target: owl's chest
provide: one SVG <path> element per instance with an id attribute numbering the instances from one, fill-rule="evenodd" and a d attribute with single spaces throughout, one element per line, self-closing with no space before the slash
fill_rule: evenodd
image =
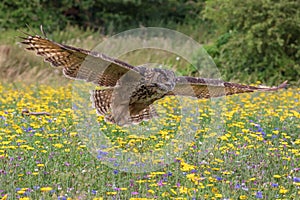
<path id="1" fill-rule="evenodd" d="M 155 87 L 151 87 L 141 86 L 140 88 L 133 92 L 130 98 L 129 109 L 131 114 L 134 115 L 138 114 L 140 112 L 146 108 L 150 105 L 155 101 L 164 97 L 164 94 L 158 93 L 156 88 Z"/>
<path id="2" fill-rule="evenodd" d="M 162 98 L 165 95 L 158 91 L 157 87 L 151 86 L 147 86 L 143 85 L 139 87 L 132 93 L 130 100 L 131 104 L 134 103 L 141 103 L 146 105 L 150 105 L 151 104 L 155 101 Z"/>

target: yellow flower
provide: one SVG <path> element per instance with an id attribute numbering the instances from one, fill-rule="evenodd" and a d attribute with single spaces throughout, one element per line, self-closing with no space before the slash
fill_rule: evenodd
<path id="1" fill-rule="evenodd" d="M 43 192 L 48 192 L 52 190 L 52 188 L 50 187 L 43 187 L 39 189 Z"/>
<path id="2" fill-rule="evenodd" d="M 170 189 L 170 190 L 173 194 L 177 195 L 177 193 L 174 189 Z"/>
<path id="3" fill-rule="evenodd" d="M 289 191 L 287 189 L 283 188 L 282 187 L 279 191 L 280 194 L 285 194 Z"/>
<path id="4" fill-rule="evenodd" d="M 220 159 L 217 158 L 214 160 L 220 163 L 223 163 L 224 161 Z"/>
<path id="5" fill-rule="evenodd" d="M 57 148 L 62 148 L 63 146 L 63 144 L 57 143 L 52 145 Z"/>
<path id="6" fill-rule="evenodd" d="M 116 195 L 118 193 L 116 192 L 106 192 L 107 195 Z"/>
<path id="7" fill-rule="evenodd" d="M 188 188 L 181 186 L 179 190 L 180 194 L 187 194 L 188 190 Z"/>
<path id="8" fill-rule="evenodd" d="M 73 137 L 75 137 L 77 134 L 77 132 L 70 132 L 70 136 Z"/>
<path id="9" fill-rule="evenodd" d="M 218 193 L 218 189 L 215 187 L 214 187 L 211 189 L 212 193 L 216 194 L 214 193 Z"/>
<path id="10" fill-rule="evenodd" d="M 163 192 L 162 195 L 162 197 L 167 197 L 171 195 L 167 192 Z"/>
<path id="11" fill-rule="evenodd" d="M 279 175 L 275 175 L 272 177 L 277 178 L 281 178 L 281 176 Z"/>
<path id="12" fill-rule="evenodd" d="M 242 200 L 248 199 L 247 198 L 247 196 L 246 195 L 242 195 L 238 198 Z"/>
<path id="13" fill-rule="evenodd" d="M 1 200 L 7 200 L 8 194 L 5 194 L 2 198 Z"/>
<path id="14" fill-rule="evenodd" d="M 154 190 L 149 189 L 148 192 L 152 194 L 156 193 L 154 191 Z"/>
<path id="15" fill-rule="evenodd" d="M 204 170 L 204 174 L 210 175 L 211 173 L 210 172 L 206 170 L 205 172 Z"/>

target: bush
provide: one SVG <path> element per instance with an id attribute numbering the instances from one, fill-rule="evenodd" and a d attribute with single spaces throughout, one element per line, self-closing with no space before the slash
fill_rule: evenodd
<path id="1" fill-rule="evenodd" d="M 272 83 L 277 83 L 286 79 L 293 81 L 299 81 L 300 73 L 300 17 L 299 0 L 293 0 L 274 1 L 260 0 L 255 1 L 251 0 L 242 1 L 236 0 L 228 1 L 224 0 L 208 0 L 205 11 L 205 17 L 215 24 L 217 33 L 222 35 L 212 45 L 207 48 L 215 59 L 226 79 L 242 79 L 250 81 L 255 81 L 260 80 Z"/>

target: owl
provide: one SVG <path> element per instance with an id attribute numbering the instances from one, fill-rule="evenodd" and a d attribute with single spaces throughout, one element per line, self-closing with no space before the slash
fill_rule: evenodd
<path id="1" fill-rule="evenodd" d="M 60 67 L 66 77 L 78 80 L 83 80 L 105 88 L 93 90 L 90 93 L 91 104 L 95 109 L 98 115 L 103 115 L 106 121 L 122 126 L 134 124 L 138 124 L 143 121 L 152 119 L 158 115 L 152 103 L 167 96 L 175 96 L 175 95 L 192 97 L 200 99 L 205 98 L 210 98 L 257 91 L 274 91 L 286 87 L 287 81 L 277 87 L 253 86 L 227 82 L 221 80 L 196 77 L 182 76 L 176 76 L 174 72 L 170 70 L 157 68 L 151 68 L 143 66 L 134 66 L 122 61 L 108 56 L 99 52 L 91 51 L 62 44 L 57 43 L 42 36 L 26 34 L 26 37 L 20 37 L 24 40 L 20 43 L 26 44 L 26 50 L 35 51 L 37 55 L 41 56 L 55 68 Z"/>

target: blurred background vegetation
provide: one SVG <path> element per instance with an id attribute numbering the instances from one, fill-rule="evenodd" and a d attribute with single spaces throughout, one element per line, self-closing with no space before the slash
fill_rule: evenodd
<path id="1" fill-rule="evenodd" d="M 55 41 L 90 49 L 109 36 L 133 28 L 154 26 L 168 28 L 179 31 L 191 37 L 202 44 L 207 51 L 213 58 L 225 81 L 238 81 L 246 83 L 260 81 L 266 84 L 278 84 L 287 79 L 293 84 L 300 85 L 300 5 L 299 0 L 247 0 L 243 1 L 237 0 L 178 0 L 88 0 L 84 1 L 74 0 L 51 1 L 39 0 L 19 0 L 13 1 L 5 0 L 0 2 L 0 79 L 6 81 L 22 81 L 26 80 L 44 82 L 62 76 L 59 72 L 52 69 L 40 59 L 23 50 L 17 42 L 21 40 L 15 36 L 23 35 L 16 30 L 30 31 L 25 27 L 27 23 L 37 34 L 41 23 L 50 38 Z M 174 61 L 175 68 L 185 75 L 195 75 L 194 67 L 178 63 Z"/>

